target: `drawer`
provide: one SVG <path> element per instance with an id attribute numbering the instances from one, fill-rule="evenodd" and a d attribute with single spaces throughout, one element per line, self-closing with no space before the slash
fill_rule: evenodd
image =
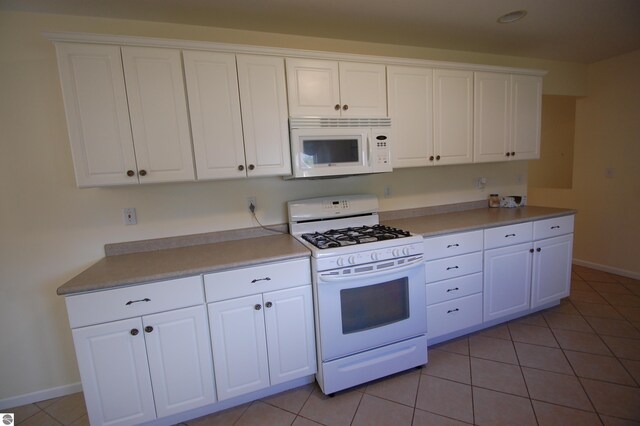
<path id="1" fill-rule="evenodd" d="M 476 293 L 482 292 L 483 288 L 483 273 L 476 273 L 473 274 L 429 284 L 426 285 L 426 295 L 427 305 L 435 304 Z"/>
<path id="2" fill-rule="evenodd" d="M 426 238 L 424 241 L 424 254 L 425 260 L 430 260 L 474 252 L 483 250 L 483 230 L 452 234 L 436 237 Z"/>
<path id="3" fill-rule="evenodd" d="M 548 238 L 566 234 L 573 233 L 574 227 L 574 214 L 569 216 L 565 216 L 543 220 L 535 221 L 533 225 L 533 239 L 535 240 Z"/>
<path id="4" fill-rule="evenodd" d="M 474 253 L 425 262 L 426 282 L 429 283 L 461 276 L 482 271 L 483 259 L 481 251 Z"/>
<path id="5" fill-rule="evenodd" d="M 488 249 L 526 242 L 532 241 L 533 233 L 533 229 L 532 222 L 526 222 L 517 224 L 493 228 L 485 229 L 484 234 L 484 248 Z"/>
<path id="6" fill-rule="evenodd" d="M 71 328 L 75 328 L 95 324 L 161 312 L 204 303 L 202 277 L 199 275 L 188 277 L 133 286 L 129 287 L 68 296 L 65 299 Z"/>
<path id="7" fill-rule="evenodd" d="M 204 283 L 207 302 L 217 301 L 288 288 L 311 284 L 310 260 L 307 258 L 288 261 L 272 263 L 208 274 L 204 275 Z"/>
<path id="8" fill-rule="evenodd" d="M 482 293 L 475 294 L 436 304 L 427 307 L 427 338 L 430 339 L 482 323 Z"/>

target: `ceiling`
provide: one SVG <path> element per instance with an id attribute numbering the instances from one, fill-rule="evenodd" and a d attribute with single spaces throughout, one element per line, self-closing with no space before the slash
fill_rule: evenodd
<path id="1" fill-rule="evenodd" d="M 10 10 L 166 22 L 353 40 L 540 58 L 586 63 L 590 63 L 640 49 L 640 0 L 0 0 L 0 10 Z M 529 12 L 524 19 L 510 24 L 500 24 L 495 21 L 500 15 L 523 8 Z"/>

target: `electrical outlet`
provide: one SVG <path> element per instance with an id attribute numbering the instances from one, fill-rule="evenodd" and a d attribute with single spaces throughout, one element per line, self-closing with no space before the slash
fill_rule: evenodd
<path id="1" fill-rule="evenodd" d="M 136 208 L 124 208 L 123 211 L 123 216 L 124 224 L 127 225 L 133 225 L 137 224 Z"/>
<path id="2" fill-rule="evenodd" d="M 252 214 L 256 209 L 257 207 L 256 197 L 254 196 L 249 196 L 251 197 L 247 197 L 247 207 Z"/>
<path id="3" fill-rule="evenodd" d="M 475 187 L 478 189 L 483 189 L 486 187 L 487 183 L 487 179 L 484 177 L 478 177 L 475 181 Z"/>
<path id="4" fill-rule="evenodd" d="M 391 196 L 391 188 L 389 186 L 385 186 L 384 189 L 384 198 L 390 198 Z"/>

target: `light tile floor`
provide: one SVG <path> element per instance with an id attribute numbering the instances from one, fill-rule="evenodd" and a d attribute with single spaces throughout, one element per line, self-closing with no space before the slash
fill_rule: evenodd
<path id="1" fill-rule="evenodd" d="M 429 365 L 327 397 L 313 384 L 201 418 L 188 421 L 187 425 L 367 425 L 454 425 L 470 423 L 481 425 L 623 425 L 640 424 L 640 281 L 574 265 L 571 295 L 557 307 L 429 348 Z M 13 409 L 18 425 L 88 425 L 83 396 L 79 393 Z"/>

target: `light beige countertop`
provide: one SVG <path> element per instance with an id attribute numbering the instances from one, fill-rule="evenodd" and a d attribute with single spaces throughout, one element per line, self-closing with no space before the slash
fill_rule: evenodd
<path id="1" fill-rule="evenodd" d="M 57 295 L 66 295 L 176 278 L 276 261 L 280 261 L 310 256 L 310 251 L 288 234 L 241 238 L 242 235 L 253 235 L 254 230 L 226 232 L 117 244 L 115 248 L 107 246 L 107 256 L 58 288 Z M 443 234 L 488 228 L 522 222 L 575 214 L 576 210 L 529 206 L 517 208 L 473 208 L 465 210 L 444 212 L 439 206 L 436 211 L 431 208 L 381 213 L 383 224 L 403 229 L 427 237 Z M 221 236 L 225 238 L 239 238 L 223 241 L 217 240 Z M 131 252 L 131 250 L 144 250 L 139 252 Z M 126 254 L 108 255 L 121 252 Z M 173 247 L 177 244 L 187 246 Z"/>
<path id="2" fill-rule="evenodd" d="M 462 211 L 419 216 L 381 221 L 384 225 L 400 228 L 426 237 L 444 234 L 482 229 L 530 221 L 575 214 L 576 210 L 531 206 L 513 208 L 480 208 Z"/>
<path id="3" fill-rule="evenodd" d="M 310 256 L 309 250 L 289 235 L 285 234 L 253 238 L 249 238 L 175 248 L 110 256 L 105 257 L 57 289 L 57 295 L 69 295 L 83 292 L 108 289 L 135 284 L 176 278 L 234 268 L 250 266 L 262 263 L 287 260 Z"/>

